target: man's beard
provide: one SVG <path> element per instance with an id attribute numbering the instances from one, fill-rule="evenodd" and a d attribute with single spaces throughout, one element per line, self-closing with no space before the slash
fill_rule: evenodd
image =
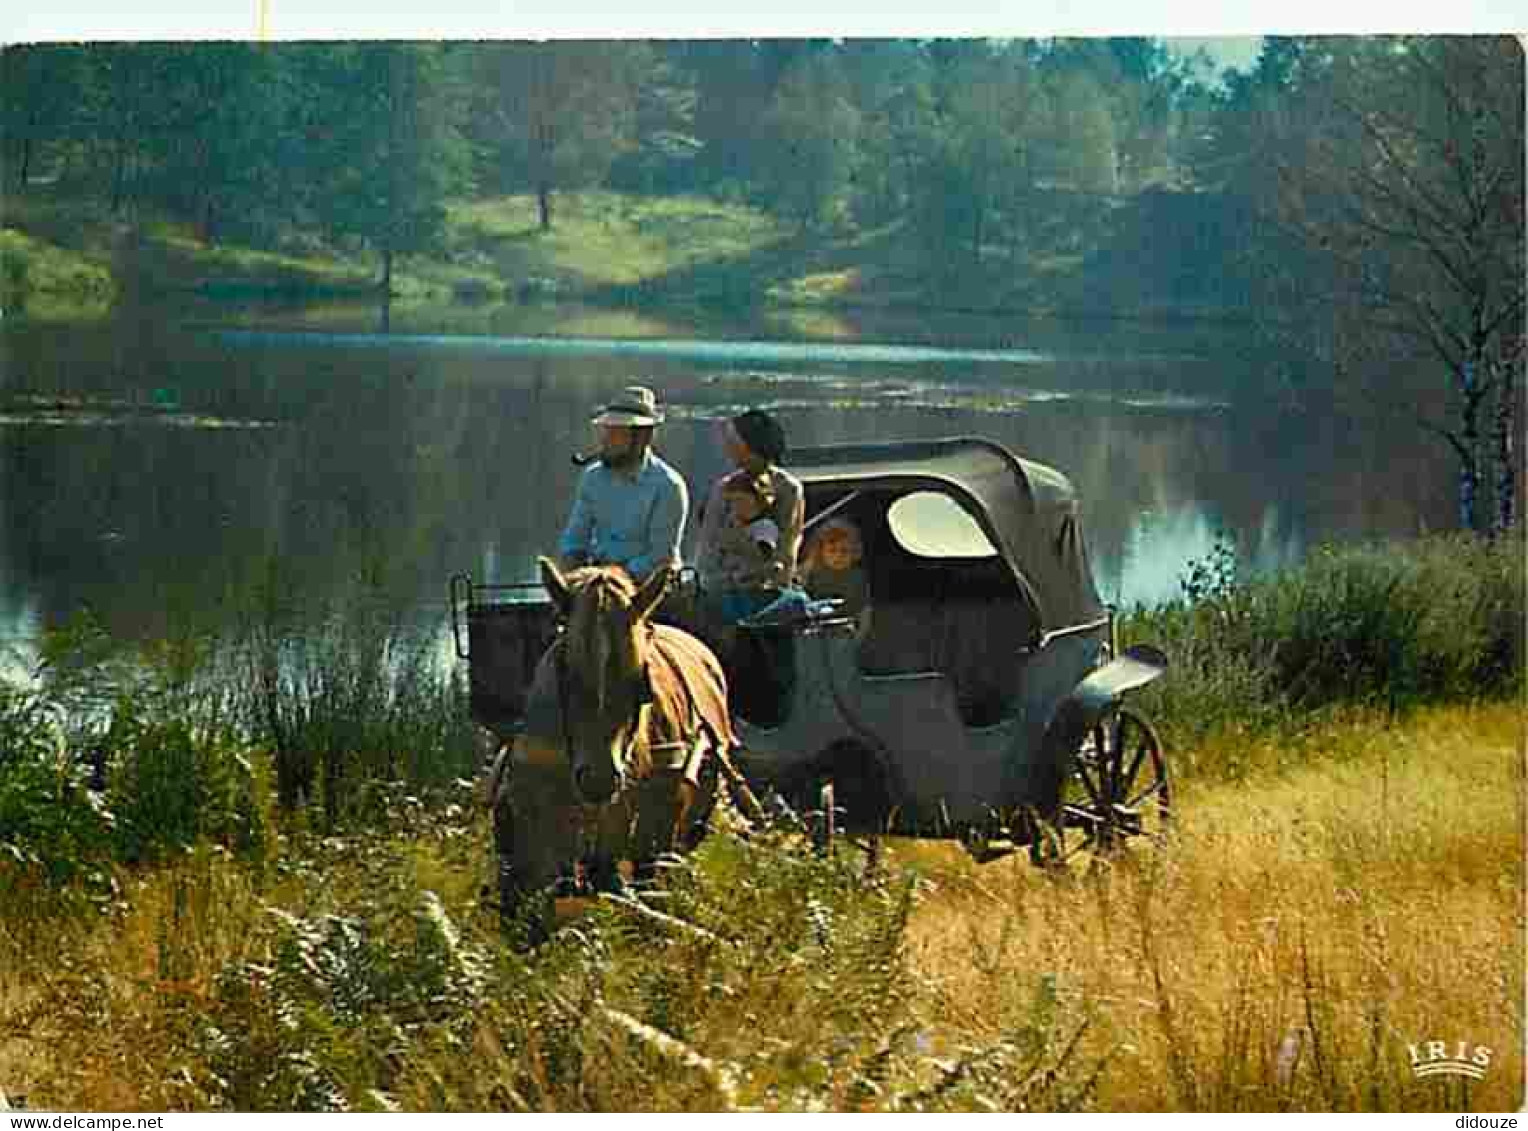
<path id="1" fill-rule="evenodd" d="M 601 453 L 601 460 L 604 465 L 613 470 L 627 470 L 635 466 L 640 459 L 641 449 L 633 444 L 617 450 L 606 450 Z"/>

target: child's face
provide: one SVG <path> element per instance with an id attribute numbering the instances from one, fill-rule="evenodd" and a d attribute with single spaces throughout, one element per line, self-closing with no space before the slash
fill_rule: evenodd
<path id="1" fill-rule="evenodd" d="M 752 522 L 762 514 L 763 508 L 756 496 L 748 491 L 728 492 L 726 497 L 734 522 L 741 525 Z"/>
<path id="2" fill-rule="evenodd" d="M 820 546 L 820 559 L 828 569 L 839 571 L 847 570 L 857 564 L 859 558 L 858 547 L 852 534 L 842 529 L 834 529 L 826 532 Z"/>

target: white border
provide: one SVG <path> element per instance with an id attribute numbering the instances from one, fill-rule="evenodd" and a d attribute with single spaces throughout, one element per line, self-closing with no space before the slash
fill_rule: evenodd
<path id="1" fill-rule="evenodd" d="M 941 0 L 936 4 L 890 0 L 772 0 L 764 5 L 731 0 L 570 0 L 530 3 L 507 0 L 434 0 L 427 4 L 361 0 L 9 0 L 0 9 L 0 42 L 172 39 L 256 39 L 262 28 L 269 39 L 712 38 L 755 36 L 1017 36 L 1125 34 L 1172 36 L 1245 36 L 1282 33 L 1443 32 L 1528 31 L 1528 10 L 1520 0 L 1451 0 L 1447 5 L 1410 0 L 1340 4 L 1324 0 L 1287 0 L 1276 5 L 1254 0 L 1123 3 L 1118 0 Z"/>

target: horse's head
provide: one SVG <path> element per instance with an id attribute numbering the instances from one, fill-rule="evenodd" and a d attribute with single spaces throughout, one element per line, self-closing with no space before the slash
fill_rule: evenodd
<path id="1" fill-rule="evenodd" d="M 641 708 L 650 698 L 647 670 L 648 620 L 671 582 L 671 569 L 660 568 L 640 587 L 619 567 L 584 567 L 563 575 L 549 559 L 538 560 L 543 583 L 566 621 L 560 681 L 567 753 L 576 790 L 587 803 L 605 803 L 616 794 L 628 776 L 644 772 L 648 753 Z"/>

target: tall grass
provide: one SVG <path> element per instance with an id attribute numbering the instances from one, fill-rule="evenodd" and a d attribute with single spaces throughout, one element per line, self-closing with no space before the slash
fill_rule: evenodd
<path id="1" fill-rule="evenodd" d="M 1214 735 L 1219 745 L 1235 752 L 1238 736 L 1250 738 L 1275 730 L 1294 737 L 1312 720 L 1354 708 L 1379 707 L 1396 712 L 1425 702 L 1457 702 L 1522 694 L 1525 617 L 1525 555 L 1521 533 L 1488 541 L 1471 536 L 1441 536 L 1403 543 L 1318 548 L 1300 568 L 1265 577 L 1241 578 L 1233 552 L 1224 546 L 1188 571 L 1181 600 L 1127 616 L 1121 628 L 1125 642 L 1144 640 L 1162 647 L 1172 662 L 1170 673 L 1140 697 L 1170 745 L 1202 746 Z M 1235 756 L 1214 767 L 1194 767 L 1234 775 L 1248 768 Z"/>
<path id="2" fill-rule="evenodd" d="M 478 902 L 491 842 L 483 815 L 460 793 L 455 808 L 399 810 L 393 826 L 309 842 L 260 884 L 229 854 L 206 848 L 138 879 L 129 908 L 47 955 L 6 953 L 6 971 L 37 971 L 29 1008 L 0 1004 L 0 1076 L 9 1043 L 25 1035 L 33 1095 L 67 1107 L 217 1110 L 1504 1110 L 1522 1104 L 1523 987 L 1521 711 L 1510 706 L 1422 709 L 1394 733 L 1339 726 L 1325 731 L 1334 756 L 1282 777 L 1252 783 L 1190 785 L 1181 807 L 1186 823 L 1170 853 L 1137 853 L 1054 877 L 1015 859 L 984 867 L 934 843 L 894 842 L 869 876 L 857 851 L 821 859 L 785 838 L 716 836 L 669 876 L 662 918 L 617 904 L 596 904 L 529 958 L 503 947 L 494 911 Z M 1481 1083 L 1416 1079 L 1406 1046 L 1434 1039 L 1492 1048 L 1491 1069 Z"/>
<path id="3" fill-rule="evenodd" d="M 258 623 L 242 645 L 249 671 L 248 712 L 257 742 L 273 752 L 279 800 L 284 808 L 319 802 L 329 828 L 371 815 L 377 787 L 435 788 L 477 771 L 480 753 L 461 674 L 441 666 L 433 639 L 385 620 L 363 604 L 324 611 L 295 627 L 275 618 Z"/>
<path id="4" fill-rule="evenodd" d="M 472 792 L 477 755 L 460 686 L 423 643 L 358 605 L 315 616 L 257 603 L 236 638 L 188 637 L 129 654 L 87 623 L 50 640 L 33 684 L 0 689 L 0 1085 L 56 1106 L 119 1110 L 1499 1110 L 1523 1103 L 1524 809 L 1521 548 L 1445 539 L 1411 547 L 1326 551 L 1288 577 L 1242 581 L 1225 555 L 1186 580 L 1194 600 L 1135 617 L 1126 632 L 1165 644 L 1175 665 L 1154 695 L 1178 778 L 1179 829 L 1165 852 L 1135 851 L 1058 877 L 1015 859 L 983 867 L 936 843 L 896 842 L 871 873 L 855 848 L 821 858 L 781 832 L 742 839 L 721 831 L 668 875 L 652 905 L 597 904 L 530 957 L 510 951 L 482 891 L 493 870 L 488 818 Z M 1407 1046 L 1434 1040 L 1492 1048 L 1488 1078 L 1478 1083 L 1416 1079 Z M 315 837 L 300 802 L 324 821 Z"/>
<path id="5" fill-rule="evenodd" d="M 1023 1001 L 1018 988 L 1027 970 L 1048 970 L 1077 1010 L 1096 1010 L 1095 1032 L 1119 1050 L 1102 1080 L 1097 1102 L 1108 1109 L 1311 1110 L 1518 1109 L 1523 1101 L 1524 979 L 1522 710 L 1503 705 L 1424 709 L 1392 728 L 1332 724 L 1319 731 L 1324 758 L 1276 778 L 1190 785 L 1179 806 L 1183 822 L 1170 853 L 1128 859 L 1057 884 L 1037 884 L 1026 871 L 951 865 L 943 892 L 914 922 L 912 953 L 928 969 L 949 971 L 939 1008 L 980 1031 Z M 1429 1039 L 1485 1045 L 1493 1050 L 1492 1068 L 1481 1084 L 1416 1079 L 1407 1046 Z M 961 952 L 1001 947 L 1007 979 L 985 976 Z"/>
<path id="6" fill-rule="evenodd" d="M 30 681 L 0 684 L 0 857 L 12 863 L 0 872 L 0 890 L 41 887 L 39 898 L 60 898 L 71 881 L 90 874 L 110 888 L 106 863 L 137 863 L 210 841 L 250 858 L 262 858 L 276 813 L 316 805 L 325 829 L 385 820 L 388 805 L 475 774 L 481 754 L 459 674 L 440 665 L 429 637 L 382 622 L 363 609 L 347 607 L 298 623 L 275 618 L 248 620 L 226 636 L 196 630 L 144 646 L 114 640 L 85 613 L 45 637 Z"/>

